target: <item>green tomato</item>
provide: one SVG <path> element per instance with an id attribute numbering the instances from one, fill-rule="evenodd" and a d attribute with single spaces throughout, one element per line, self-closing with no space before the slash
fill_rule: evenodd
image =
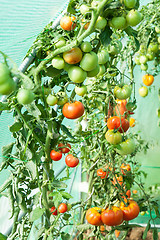
<path id="1" fill-rule="evenodd" d="M 120 132 L 119 131 L 115 132 L 114 130 L 108 130 L 105 135 L 106 140 L 111 144 L 115 145 L 116 144 L 120 144 L 118 143 L 122 142 L 122 136 Z"/>
<path id="2" fill-rule="evenodd" d="M 133 9 L 131 10 L 130 10 L 126 17 L 126 18 L 128 25 L 132 26 L 136 26 L 137 25 L 141 22 L 142 18 L 142 16 L 140 12 L 137 10 Z"/>
<path id="3" fill-rule="evenodd" d="M 8 95 L 13 92 L 16 88 L 16 84 L 12 78 L 10 76 L 5 83 L 0 84 L 0 94 L 3 95 Z"/>
<path id="4" fill-rule="evenodd" d="M 141 64 L 140 61 L 140 56 L 138 55 L 136 55 L 134 60 L 136 64 L 136 65 L 140 65 Z"/>
<path id="5" fill-rule="evenodd" d="M 107 24 L 107 20 L 103 17 L 99 16 L 95 24 L 95 28 L 101 30 L 104 28 L 105 28 L 105 27 Z"/>
<path id="6" fill-rule="evenodd" d="M 10 79 L 11 78 L 10 73 L 10 71 L 8 67 L 5 63 L 0 63 L 0 84 L 2 84 L 8 81 L 8 79 Z"/>
<path id="7" fill-rule="evenodd" d="M 125 19 L 122 15 L 121 17 L 113 17 L 111 21 L 111 26 L 112 24 L 113 28 L 123 30 L 126 26 L 126 17 Z"/>
<path id="8" fill-rule="evenodd" d="M 147 71 L 148 67 L 148 66 L 147 62 L 146 64 L 141 64 L 140 66 L 142 71 Z"/>
<path id="9" fill-rule="evenodd" d="M 52 106 L 56 105 L 58 101 L 57 97 L 51 94 L 49 94 L 46 99 L 47 104 L 51 106 Z"/>
<path id="10" fill-rule="evenodd" d="M 96 68 L 96 67 L 98 63 L 98 57 L 96 53 L 92 51 L 89 53 L 84 54 L 83 58 L 82 59 L 80 62 L 80 64 L 81 68 L 85 71 L 91 71 Z"/>
<path id="11" fill-rule="evenodd" d="M 80 7 L 80 11 L 82 15 L 84 15 L 88 12 L 89 12 L 90 7 L 85 4 L 82 4 Z"/>
<path id="12" fill-rule="evenodd" d="M 24 105 L 29 104 L 32 102 L 33 102 L 35 96 L 33 92 L 29 89 L 19 89 L 17 95 L 17 100 L 20 104 Z"/>
<path id="13" fill-rule="evenodd" d="M 56 42 L 54 46 L 57 48 L 61 48 L 61 47 L 65 46 L 66 42 L 66 40 L 62 37 L 60 37 L 57 42 Z"/>
<path id="14" fill-rule="evenodd" d="M 99 73 L 97 74 L 97 78 L 98 77 L 102 76 L 105 72 L 106 70 L 105 65 L 99 65 L 100 69 L 99 67 Z"/>
<path id="15" fill-rule="evenodd" d="M 106 49 L 102 49 L 99 53 L 98 51 L 97 57 L 98 55 L 98 64 L 104 64 L 109 61 L 109 54 L 107 50 Z"/>
<path id="16" fill-rule="evenodd" d="M 81 46 L 81 50 L 84 52 L 90 52 L 92 50 L 92 46 L 90 42 L 86 41 L 82 42 Z"/>
<path id="17" fill-rule="evenodd" d="M 58 92 L 56 96 L 57 96 L 58 100 L 57 105 L 63 105 L 68 102 L 68 97 L 65 92 L 60 92 L 62 91 Z"/>
<path id="18" fill-rule="evenodd" d="M 147 52 L 146 56 L 148 59 L 148 61 L 151 61 L 155 58 L 154 53 L 150 52 Z"/>
<path id="19" fill-rule="evenodd" d="M 140 63 L 140 64 L 144 64 L 147 63 L 148 59 L 146 55 L 141 55 L 139 59 Z"/>
<path id="20" fill-rule="evenodd" d="M 61 70 L 62 69 L 65 67 L 65 62 L 63 58 L 59 57 L 54 57 L 52 60 L 52 66 L 57 69 Z"/>
<path id="21" fill-rule="evenodd" d="M 68 70 L 68 75 L 71 81 L 75 83 L 81 83 L 85 80 L 87 76 L 87 72 L 82 69 L 81 67 L 77 66 L 71 66 Z"/>
<path id="22" fill-rule="evenodd" d="M 126 107 L 127 110 L 133 112 L 137 107 L 138 106 L 134 103 L 136 102 L 127 102 Z"/>
<path id="23" fill-rule="evenodd" d="M 158 38 L 158 42 L 160 45 L 160 35 Z"/>
<path id="24" fill-rule="evenodd" d="M 137 0 L 124 0 L 124 3 L 126 7 L 130 9 L 135 7 Z"/>
<path id="25" fill-rule="evenodd" d="M 148 88 L 145 86 L 141 87 L 139 89 L 139 95 L 142 97 L 146 97 L 148 94 Z"/>
<path id="26" fill-rule="evenodd" d="M 84 96 L 87 92 L 87 87 L 84 85 L 80 86 L 76 86 L 75 89 L 76 94 L 80 96 Z"/>
<path id="27" fill-rule="evenodd" d="M 155 30 L 157 34 L 158 33 L 159 35 L 160 31 L 160 27 L 159 26 L 155 26 Z"/>
<path id="28" fill-rule="evenodd" d="M 117 98 L 120 100 L 126 99 L 130 97 L 132 92 L 132 90 L 130 86 L 128 85 L 124 85 L 123 87 L 117 86 L 115 86 L 114 90 L 114 94 L 116 97 Z"/>
<path id="29" fill-rule="evenodd" d="M 95 69 L 92 70 L 87 72 L 87 77 L 93 77 L 97 75 L 98 74 L 100 69 L 99 65 L 97 65 Z"/>
<path id="30" fill-rule="evenodd" d="M 158 44 L 159 43 L 150 43 L 148 47 L 148 52 L 150 52 L 157 53 L 159 49 Z"/>
<path id="31" fill-rule="evenodd" d="M 132 154 L 135 150 L 135 143 L 133 139 L 127 139 L 127 140 L 120 143 L 116 150 L 120 155 L 125 155 Z"/>
<path id="32" fill-rule="evenodd" d="M 46 75 L 53 78 L 58 75 L 63 71 L 55 68 L 51 65 L 50 66 L 46 68 Z"/>
<path id="33" fill-rule="evenodd" d="M 140 50 L 140 53 L 144 54 L 146 51 L 147 50 L 145 45 L 143 44 L 141 44 L 140 47 L 139 52 Z"/>
<path id="34" fill-rule="evenodd" d="M 116 55 L 120 52 L 117 46 L 115 45 L 109 45 L 107 49 L 110 55 L 114 56 L 115 55 Z"/>

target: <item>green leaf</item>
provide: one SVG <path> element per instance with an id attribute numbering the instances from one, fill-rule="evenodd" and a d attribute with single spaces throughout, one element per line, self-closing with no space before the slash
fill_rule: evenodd
<path id="1" fill-rule="evenodd" d="M 110 44 L 111 40 L 112 31 L 107 25 L 104 30 L 103 30 L 99 36 L 102 44 L 105 48 L 106 47 Z"/>
<path id="2" fill-rule="evenodd" d="M 80 232 L 81 231 L 87 230 L 93 228 L 95 227 L 89 224 L 81 224 L 77 226 L 77 228 Z"/>
<path id="3" fill-rule="evenodd" d="M 147 236 L 147 232 L 149 231 L 151 226 L 150 221 L 151 220 L 149 220 L 146 227 L 144 232 L 143 235 L 142 239 L 145 240 Z"/>
<path id="4" fill-rule="evenodd" d="M 30 172 L 32 176 L 33 181 L 36 177 L 36 165 L 33 161 L 29 161 L 26 163 L 26 167 Z"/>
<path id="5" fill-rule="evenodd" d="M 158 231 L 156 227 L 153 229 L 153 240 L 158 240 Z"/>
<path id="6" fill-rule="evenodd" d="M 17 132 L 22 128 L 23 124 L 20 122 L 16 122 L 11 126 L 9 128 L 10 132 Z"/>
<path id="7" fill-rule="evenodd" d="M 7 237 L 1 233 L 0 234 L 0 240 L 7 240 Z"/>
<path id="8" fill-rule="evenodd" d="M 47 238 L 47 240 L 53 240 L 53 234 L 51 232 L 50 234 Z"/>
<path id="9" fill-rule="evenodd" d="M 59 204 L 62 200 L 62 196 L 60 192 L 57 192 L 57 194 L 55 194 L 54 200 L 54 204 L 57 209 Z"/>
<path id="10" fill-rule="evenodd" d="M 64 182 L 57 180 L 53 180 L 51 184 L 53 187 L 60 188 L 66 188 L 67 186 Z"/>
<path id="11" fill-rule="evenodd" d="M 38 108 L 34 102 L 30 103 L 32 104 L 25 105 L 25 107 L 30 114 L 36 118 L 39 119 L 39 117 L 41 114 L 40 110 Z"/>
<path id="12" fill-rule="evenodd" d="M 68 199 L 73 198 L 69 193 L 65 192 L 61 192 L 63 198 L 67 200 L 70 200 Z"/>
<path id="13" fill-rule="evenodd" d="M 134 36 L 132 37 L 137 38 L 137 31 L 130 27 L 125 28 L 124 30 L 127 34 L 129 36 Z"/>
<path id="14" fill-rule="evenodd" d="M 76 4 L 76 0 L 70 0 L 70 1 L 67 8 L 67 12 L 72 13 L 70 14 L 75 14 L 76 13 L 75 8 L 74 8 Z"/>
<path id="15" fill-rule="evenodd" d="M 11 143 L 7 145 L 2 147 L 2 153 L 3 161 L 5 161 L 8 156 L 8 159 L 10 154 L 11 154 L 14 144 L 15 143 Z"/>
<path id="16" fill-rule="evenodd" d="M 70 240 L 71 239 L 71 235 L 67 233 L 63 232 L 62 231 L 61 236 L 62 240 Z"/>
<path id="17" fill-rule="evenodd" d="M 71 214 L 65 213 L 64 212 L 63 219 L 67 221 L 71 216 Z"/>
<path id="18" fill-rule="evenodd" d="M 157 110 L 157 115 L 159 119 L 160 117 L 160 108 L 158 109 Z"/>
<path id="19" fill-rule="evenodd" d="M 45 208 L 42 208 L 38 207 L 34 209 L 30 214 L 30 216 L 29 221 L 32 222 L 33 222 L 38 219 L 42 216 L 45 210 Z"/>
<path id="20" fill-rule="evenodd" d="M 73 139 L 75 139 L 72 135 L 68 129 L 65 125 L 61 124 L 61 130 L 69 137 Z"/>
<path id="21" fill-rule="evenodd" d="M 10 110 L 10 107 L 9 107 L 7 102 L 0 102 L 0 111 L 6 110 Z"/>

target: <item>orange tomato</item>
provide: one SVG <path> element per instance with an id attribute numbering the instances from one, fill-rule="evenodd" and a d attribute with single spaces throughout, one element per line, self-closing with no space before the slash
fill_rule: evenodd
<path id="1" fill-rule="evenodd" d="M 96 226 L 100 226 L 104 224 L 103 223 L 101 219 L 101 213 L 102 209 L 98 207 L 92 207 L 94 208 L 89 208 L 86 213 L 86 219 L 88 222 L 89 223 Z"/>
<path id="2" fill-rule="evenodd" d="M 125 100 L 116 100 L 116 104 L 117 103 L 115 107 L 115 113 L 119 116 L 123 116 L 125 112 L 126 114 L 128 112 L 126 107 L 127 101 Z"/>
<path id="3" fill-rule="evenodd" d="M 112 208 L 111 209 L 107 208 L 106 210 L 102 211 L 101 216 L 102 222 L 107 225 L 109 226 L 113 226 L 120 225 L 123 221 L 123 213 L 120 208 L 116 207 L 117 206 L 112 206 Z"/>
<path id="4" fill-rule="evenodd" d="M 116 238 L 118 238 L 120 234 L 120 231 L 119 230 L 115 230 L 115 234 Z"/>
<path id="5" fill-rule="evenodd" d="M 75 47 L 73 48 L 68 51 L 63 53 L 63 58 L 65 61 L 66 62 L 69 64 L 75 64 L 81 61 L 82 57 L 82 52 L 80 48 L 79 47 Z"/>
<path id="6" fill-rule="evenodd" d="M 152 84 L 154 80 L 154 79 L 153 75 L 147 74 L 143 76 L 142 79 L 143 83 L 147 86 L 153 85 Z"/>
<path id="7" fill-rule="evenodd" d="M 122 202 L 121 201 L 120 208 L 123 212 L 123 219 L 127 221 L 131 220 L 137 217 L 140 211 L 140 209 L 137 203 L 138 202 L 136 202 L 132 200 L 130 200 L 129 203 L 129 205 L 127 206 Z"/>
<path id="8" fill-rule="evenodd" d="M 113 185 L 119 184 L 121 187 L 123 183 L 123 177 L 121 176 L 117 176 L 116 174 L 116 179 L 114 176 L 113 181 L 111 181 Z"/>
<path id="9" fill-rule="evenodd" d="M 102 180 L 103 179 L 106 178 L 108 175 L 106 171 L 102 171 L 104 170 L 101 168 L 99 169 L 97 169 L 97 176 L 100 176 Z M 106 177 L 106 175 L 107 175 L 107 176 Z"/>
<path id="10" fill-rule="evenodd" d="M 105 231 L 105 229 L 104 225 L 101 225 L 100 227 L 100 231 L 103 232 Z"/>
<path id="11" fill-rule="evenodd" d="M 121 168 L 120 166 L 122 174 L 125 175 L 126 175 L 127 170 L 128 171 L 131 171 L 131 166 L 128 164 L 126 164 L 122 163 Z"/>
<path id="12" fill-rule="evenodd" d="M 129 125 L 130 127 L 134 127 L 135 125 L 135 119 L 131 117 L 129 119 Z"/>
<path id="13" fill-rule="evenodd" d="M 68 16 L 63 16 L 60 21 L 60 25 L 62 28 L 63 29 L 69 31 L 73 30 L 75 28 L 76 24 L 75 22 L 74 24 L 74 22 L 76 18 L 73 16 L 72 17 Z"/>
<path id="14" fill-rule="evenodd" d="M 134 193 L 132 194 L 137 194 L 138 191 L 136 190 L 131 191 Z"/>

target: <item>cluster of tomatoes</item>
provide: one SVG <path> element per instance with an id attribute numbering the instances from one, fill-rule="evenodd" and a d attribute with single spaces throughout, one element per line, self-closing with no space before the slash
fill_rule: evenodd
<path id="1" fill-rule="evenodd" d="M 57 161 L 61 160 L 62 156 L 62 152 L 64 154 L 68 153 L 71 149 L 71 146 L 68 142 L 66 145 L 62 143 L 61 143 L 57 145 L 59 146 L 58 147 L 59 151 L 51 150 L 50 155 L 50 156 L 53 161 Z M 76 167 L 79 163 L 79 159 L 71 154 L 68 154 L 65 158 L 65 162 L 68 167 L 72 167 L 72 168 Z"/>
<path id="2" fill-rule="evenodd" d="M 146 87 L 147 86 L 151 86 L 154 81 L 154 79 L 153 75 L 149 74 L 145 74 L 142 78 L 143 83 L 146 85 L 146 86 L 145 86 L 140 87 L 139 90 L 139 95 L 143 97 L 146 97 L 148 94 L 148 88 Z"/>
<path id="3" fill-rule="evenodd" d="M 58 215 L 58 212 L 61 213 L 64 213 L 70 210 L 71 208 L 71 204 L 61 203 L 58 207 L 58 211 L 57 210 L 55 206 L 52 206 L 50 210 L 50 212 L 53 214 L 51 215 L 56 215 L 54 216 Z"/>

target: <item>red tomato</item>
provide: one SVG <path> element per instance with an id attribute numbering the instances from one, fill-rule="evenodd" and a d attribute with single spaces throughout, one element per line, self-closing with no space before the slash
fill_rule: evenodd
<path id="1" fill-rule="evenodd" d="M 117 116 L 112 116 L 114 117 L 110 117 L 107 122 L 107 125 L 109 129 L 118 129 L 118 130 L 121 134 L 124 130 L 125 133 L 128 129 L 129 127 L 129 123 L 128 120 L 123 117 L 121 117 L 121 118 Z"/>
<path id="2" fill-rule="evenodd" d="M 65 213 L 67 210 L 67 205 L 65 203 L 61 203 L 58 208 L 58 211 L 61 213 Z"/>
<path id="3" fill-rule="evenodd" d="M 108 209 L 108 208 L 101 213 L 101 218 L 103 223 L 109 226 L 113 226 L 120 225 L 123 221 L 123 213 L 121 209 L 115 206 L 113 206 L 112 209 Z"/>
<path id="4" fill-rule="evenodd" d="M 129 204 L 128 206 L 124 206 L 126 205 L 122 202 L 121 201 L 120 208 L 123 212 L 123 216 L 124 220 L 128 221 L 133 219 L 137 217 L 140 211 L 140 210 L 138 205 L 135 201 L 131 200 L 130 199 Z"/>
<path id="5" fill-rule="evenodd" d="M 59 161 L 62 157 L 62 153 L 60 152 L 56 152 L 55 150 L 51 150 L 50 155 L 51 159 L 55 161 Z"/>
<path id="6" fill-rule="evenodd" d="M 98 176 L 102 177 L 100 178 L 103 179 L 108 176 L 107 172 L 105 170 L 104 172 L 102 168 L 101 168 L 97 170 L 97 176 Z M 106 177 L 106 175 L 107 175 L 107 176 Z"/>
<path id="7" fill-rule="evenodd" d="M 76 119 L 82 116 L 84 112 L 84 108 L 83 104 L 79 101 L 74 101 L 76 102 L 70 103 L 69 102 L 64 105 L 62 109 L 62 112 L 65 117 L 69 119 Z"/>
<path id="8" fill-rule="evenodd" d="M 57 215 L 58 214 L 56 208 L 53 206 L 50 211 L 52 211 L 50 212 L 54 215 Z"/>
<path id="9" fill-rule="evenodd" d="M 59 145 L 58 143 L 58 147 L 60 151 L 60 152 L 64 153 L 64 154 L 69 152 L 71 148 L 71 146 L 68 142 L 67 144 L 60 143 Z M 65 147 L 67 146 L 70 148 Z"/>
<path id="10" fill-rule="evenodd" d="M 94 207 L 89 209 L 88 209 L 86 213 L 86 219 L 88 222 L 89 223 L 96 226 L 100 226 L 103 225 L 101 218 L 101 214 L 99 213 L 103 210 L 102 209 L 98 207 Z"/>
<path id="11" fill-rule="evenodd" d="M 127 175 L 126 174 L 127 171 L 131 171 L 131 166 L 128 164 L 126 164 L 122 163 L 121 167 L 121 171 L 123 175 Z"/>
<path id="12" fill-rule="evenodd" d="M 65 159 L 65 162 L 67 166 L 72 167 L 76 167 L 79 163 L 79 159 L 75 157 L 71 154 L 68 154 Z"/>

